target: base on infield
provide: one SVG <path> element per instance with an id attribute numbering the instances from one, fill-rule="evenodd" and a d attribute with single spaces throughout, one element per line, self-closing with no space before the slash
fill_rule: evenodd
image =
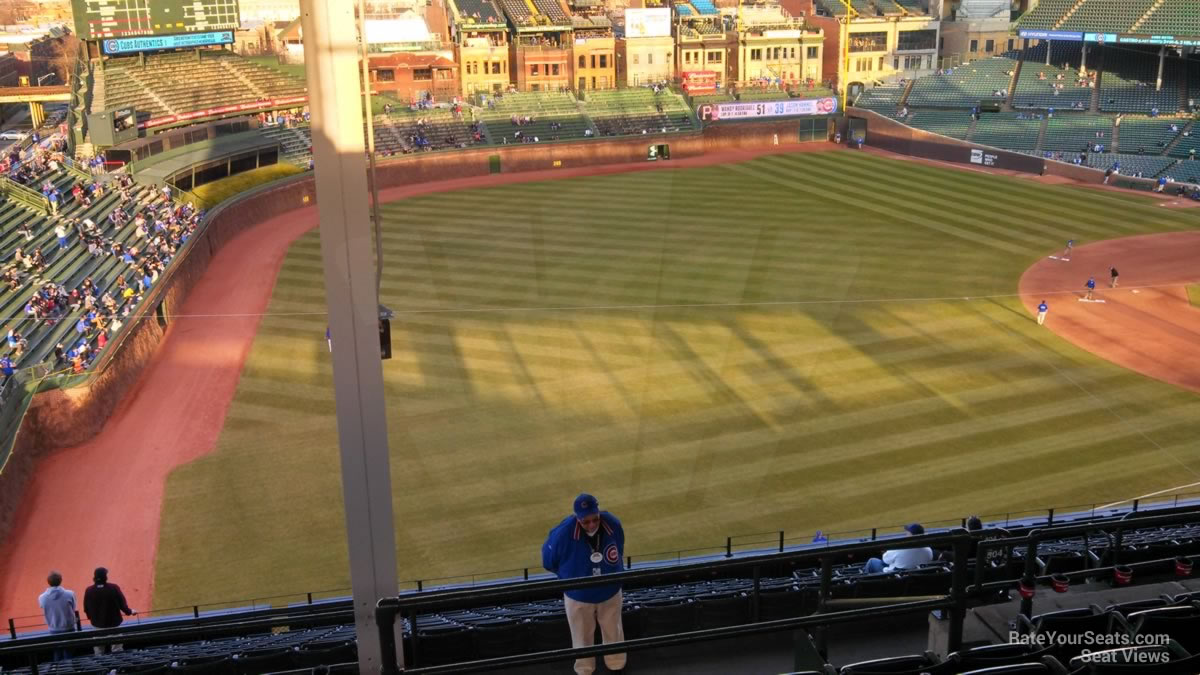
<path id="1" fill-rule="evenodd" d="M 1049 259 L 1054 260 L 1065 262 L 1069 262 L 1071 259 L 1069 258 L 1056 256 L 1050 255 L 1052 256 L 1048 256 Z"/>
<path id="2" fill-rule="evenodd" d="M 1096 299 L 1078 298 L 1079 303 L 1080 302 L 1103 303 L 1107 302 L 1102 299 Z"/>

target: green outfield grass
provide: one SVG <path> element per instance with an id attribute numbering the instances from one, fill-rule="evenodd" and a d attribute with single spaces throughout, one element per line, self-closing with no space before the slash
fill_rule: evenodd
<path id="1" fill-rule="evenodd" d="M 1187 286 L 1187 292 L 1189 300 L 1192 306 L 1196 307 L 1200 307 L 1200 284 L 1195 284 Z"/>
<path id="2" fill-rule="evenodd" d="M 426 579 L 539 565 L 539 545 L 579 491 L 591 491 L 626 523 L 629 555 L 724 545 L 725 536 L 782 530 L 799 540 L 824 532 L 1119 500 L 1194 481 L 1200 466 L 1200 397 L 1096 359 L 1037 326 L 1014 295 L 1019 275 L 1072 237 L 1077 243 L 1192 227 L 1192 213 L 1156 207 L 1150 199 L 925 166 L 844 152 L 777 156 L 717 167 L 593 177 L 426 196 L 386 206 L 384 302 L 399 313 L 393 325 L 395 359 L 385 362 L 400 577 Z M 252 351 L 215 453 L 176 471 L 169 480 L 157 564 L 154 605 L 162 607 L 349 586 L 330 366 L 323 333 L 323 297 L 319 241 L 314 232 L 292 247 Z"/>

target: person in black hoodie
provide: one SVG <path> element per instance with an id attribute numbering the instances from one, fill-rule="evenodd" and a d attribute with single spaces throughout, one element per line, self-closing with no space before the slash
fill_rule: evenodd
<path id="1" fill-rule="evenodd" d="M 122 614 L 129 616 L 137 614 L 129 608 L 125 597 L 119 586 L 108 582 L 108 570 L 102 566 L 95 569 L 93 578 L 94 584 L 86 589 L 84 597 L 84 611 L 93 627 L 99 629 L 119 627 L 123 620 Z M 123 648 L 121 644 L 94 647 L 97 654 L 119 651 Z"/>

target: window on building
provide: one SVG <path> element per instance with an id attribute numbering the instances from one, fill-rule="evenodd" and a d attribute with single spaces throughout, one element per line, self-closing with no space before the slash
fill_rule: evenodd
<path id="1" fill-rule="evenodd" d="M 423 69 L 413 69 L 413 79 L 417 81 L 428 81 L 432 80 L 432 68 L 425 68 Z"/>
<path id="2" fill-rule="evenodd" d="M 531 64 L 530 68 L 530 72 L 531 76 L 540 76 L 540 64 Z"/>
<path id="3" fill-rule="evenodd" d="M 900 57 L 894 57 L 893 66 L 893 70 L 900 70 L 900 63 L 899 65 Z M 907 70 L 907 57 L 905 57 L 905 66 Z"/>
<path id="4" fill-rule="evenodd" d="M 992 53 L 994 50 L 994 40 L 990 39 L 985 41 L 985 53 Z"/>
<path id="5" fill-rule="evenodd" d="M 807 58 L 814 59 L 818 57 L 818 47 L 812 46 L 807 47 Z"/>
<path id="6" fill-rule="evenodd" d="M 1013 51 L 1015 47 L 1015 40 L 1010 38 L 1007 43 L 1007 48 L 1009 51 Z"/>
<path id="7" fill-rule="evenodd" d="M 648 53 L 647 56 L 647 64 L 650 65 L 654 65 L 653 53 Z"/>
<path id="8" fill-rule="evenodd" d="M 761 60 L 761 49 L 750 49 L 750 60 L 755 61 Z"/>
<path id="9" fill-rule="evenodd" d="M 641 56 L 637 53 L 632 54 L 632 62 L 634 65 L 638 65 L 640 61 L 639 60 L 639 56 Z"/>
<path id="10" fill-rule="evenodd" d="M 944 50 L 944 37 L 940 37 L 939 40 L 939 51 Z"/>
<path id="11" fill-rule="evenodd" d="M 559 64 L 556 63 L 551 65 L 552 71 L 552 76 L 558 76 L 560 72 L 560 69 Z"/>
<path id="12" fill-rule="evenodd" d="M 784 49 L 780 47 L 776 47 L 775 49 L 774 47 L 774 60 L 779 60 L 781 57 L 781 53 Z"/>
<path id="13" fill-rule="evenodd" d="M 580 68 L 584 68 L 585 66 L 585 61 L 586 57 L 584 55 L 580 55 L 578 58 L 578 67 Z"/>
<path id="14" fill-rule="evenodd" d="M 599 57 L 599 64 L 601 68 L 608 68 L 608 55 L 602 53 Z"/>
<path id="15" fill-rule="evenodd" d="M 978 52 L 978 39 L 971 39 L 969 45 L 969 51 L 973 53 Z"/>
<path id="16" fill-rule="evenodd" d="M 873 32 L 855 33 L 850 36 L 850 43 L 849 52 L 887 51 L 887 31 L 881 31 L 879 32 Z"/>
<path id="17" fill-rule="evenodd" d="M 386 82 L 395 82 L 395 71 L 390 69 L 385 70 L 379 70 L 375 71 L 377 76 L 377 81 Z"/>
<path id="18" fill-rule="evenodd" d="M 448 69 L 439 69 L 437 72 L 437 78 L 440 80 L 448 80 L 452 79 L 452 72 Z"/>
<path id="19" fill-rule="evenodd" d="M 912 50 L 931 50 L 935 48 L 937 37 L 937 29 L 926 29 L 924 30 L 900 31 L 898 34 L 897 50 L 903 51 Z"/>
<path id="20" fill-rule="evenodd" d="M 722 51 L 709 51 L 707 54 L 707 61 L 710 63 L 718 63 L 722 62 Z"/>
<path id="21" fill-rule="evenodd" d="M 595 54 L 591 54 L 591 68 L 596 68 L 597 66 L 597 58 Z"/>

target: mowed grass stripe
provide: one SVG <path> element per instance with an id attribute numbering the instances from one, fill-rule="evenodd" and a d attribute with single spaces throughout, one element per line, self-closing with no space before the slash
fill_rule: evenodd
<path id="1" fill-rule="evenodd" d="M 540 542 L 577 492 L 590 490 L 625 521 L 630 554 L 721 544 L 725 535 L 783 529 L 791 536 L 932 518 L 1107 501 L 1163 489 L 1200 466 L 1193 440 L 1200 429 L 1198 397 L 1102 362 L 1037 327 L 1012 295 L 1020 272 L 1067 236 L 1079 240 L 1186 227 L 1183 216 L 1125 197 L 843 153 L 767 157 L 740 165 L 575 179 L 422 197 L 385 206 L 384 303 L 402 312 L 393 323 L 394 359 L 384 363 L 401 578 L 428 578 L 536 565 Z M 157 566 L 155 605 L 171 606 L 342 586 L 348 584 L 319 240 L 311 234 L 292 247 L 251 351 L 216 452 L 173 473 L 168 486 Z M 554 309 L 629 304 L 642 309 Z M 729 307 L 661 307 L 676 302 Z"/>

